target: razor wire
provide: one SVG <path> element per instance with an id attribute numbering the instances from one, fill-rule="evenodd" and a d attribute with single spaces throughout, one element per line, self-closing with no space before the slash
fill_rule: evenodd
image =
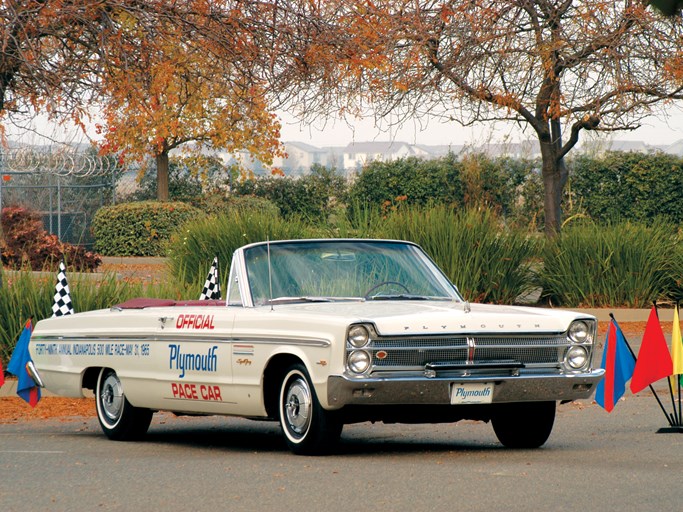
<path id="1" fill-rule="evenodd" d="M 0 172 L 23 174 L 51 174 L 59 176 L 90 177 L 108 175 L 117 168 L 116 159 L 108 157 L 83 152 L 71 147 L 53 148 L 42 150 L 31 147 L 21 147 L 23 148 L 0 149 Z"/>

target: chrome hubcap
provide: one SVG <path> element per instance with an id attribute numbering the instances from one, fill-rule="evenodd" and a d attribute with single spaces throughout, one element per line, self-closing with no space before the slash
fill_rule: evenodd
<path id="1" fill-rule="evenodd" d="M 120 381 L 115 374 L 109 374 L 103 383 L 100 394 L 100 404 L 105 415 L 112 420 L 116 420 L 120 417 L 123 406 L 123 394 Z"/>
<path id="2" fill-rule="evenodd" d="M 311 419 L 311 406 L 312 402 L 311 397 L 310 390 L 305 382 L 300 377 L 292 383 L 288 389 L 284 405 L 287 423 L 292 431 L 298 435 L 304 435 L 308 429 Z"/>

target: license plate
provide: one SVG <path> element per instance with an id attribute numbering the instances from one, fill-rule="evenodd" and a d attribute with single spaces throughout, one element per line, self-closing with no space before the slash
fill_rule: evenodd
<path id="1" fill-rule="evenodd" d="M 451 386 L 451 404 L 485 404 L 492 403 L 494 384 L 492 383 L 453 383 Z"/>

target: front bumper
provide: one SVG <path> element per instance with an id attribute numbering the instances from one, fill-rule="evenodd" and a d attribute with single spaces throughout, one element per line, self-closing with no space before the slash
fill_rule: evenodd
<path id="1" fill-rule="evenodd" d="M 480 376 L 427 378 L 423 376 L 381 378 L 351 378 L 336 375 L 328 377 L 327 388 L 328 404 L 332 407 L 340 407 L 346 405 L 450 405 L 451 389 L 453 384 L 472 383 L 494 383 L 492 403 L 539 401 L 567 401 L 589 398 L 604 375 L 604 369 L 595 369 L 588 372 L 579 374 L 547 374 L 508 376 L 504 377 Z"/>

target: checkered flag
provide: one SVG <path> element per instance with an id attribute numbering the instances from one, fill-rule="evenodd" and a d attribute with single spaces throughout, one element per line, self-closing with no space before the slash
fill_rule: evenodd
<path id="1" fill-rule="evenodd" d="M 221 300 L 221 293 L 219 280 L 218 259 L 217 255 L 213 260 L 211 267 L 202 291 L 198 300 Z"/>
<path id="2" fill-rule="evenodd" d="M 59 270 L 55 287 L 54 302 L 52 308 L 54 317 L 62 316 L 70 314 L 74 314 L 74 310 L 70 295 L 69 285 L 68 284 L 66 274 L 66 268 L 62 260 L 59 266 Z"/>

